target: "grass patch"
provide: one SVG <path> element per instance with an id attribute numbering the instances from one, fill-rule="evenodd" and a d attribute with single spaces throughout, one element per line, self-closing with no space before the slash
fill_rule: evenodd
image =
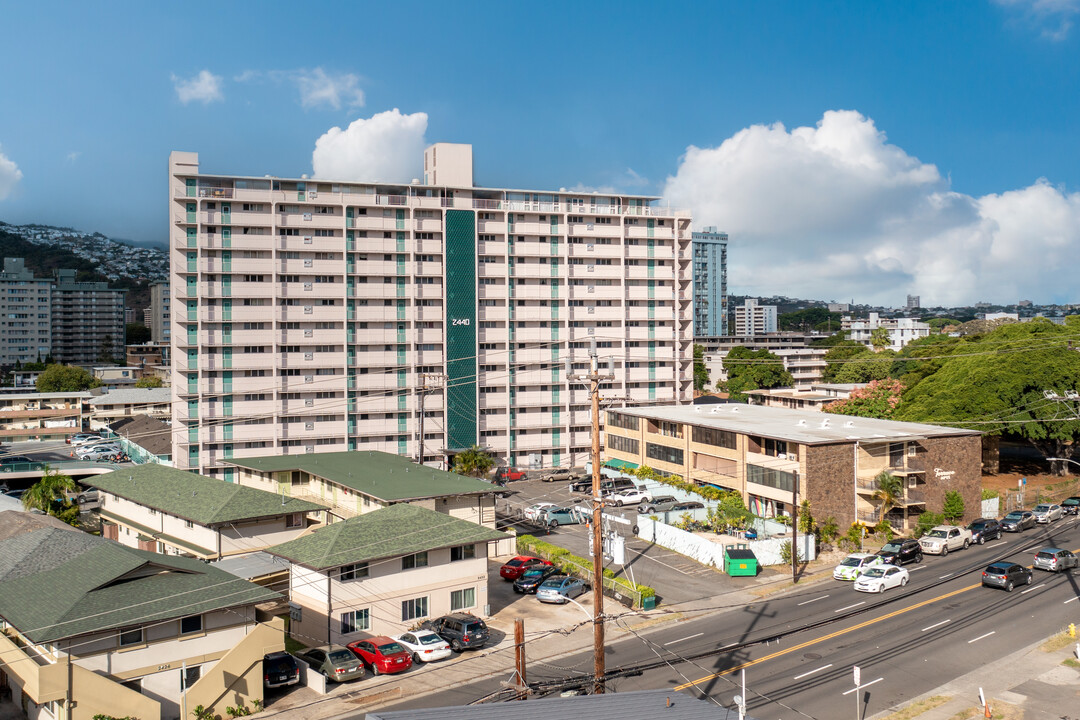
<path id="1" fill-rule="evenodd" d="M 1023 720 L 1024 713 L 1022 708 L 1002 701 L 991 699 L 989 703 L 995 720 Z M 973 707 L 952 716 L 949 720 L 967 720 L 971 718 L 980 718 L 984 716 L 983 709 Z"/>
<path id="2" fill-rule="evenodd" d="M 1080 670 L 1080 662 L 1073 658 L 1066 658 L 1062 663 L 1062 664 L 1075 669 Z"/>
<path id="3" fill-rule="evenodd" d="M 285 650 L 290 653 L 295 653 L 306 649 L 308 646 L 290 637 L 285 637 L 284 644 L 285 642 Z"/>
<path id="4" fill-rule="evenodd" d="M 1039 646 L 1043 652 L 1054 652 L 1062 649 L 1077 642 L 1076 638 L 1071 638 L 1066 630 L 1063 630 L 1052 636 Z"/>
<path id="5" fill-rule="evenodd" d="M 883 718 L 883 720 L 910 720 L 917 717 L 930 710 L 946 703 L 952 700 L 952 696 L 937 695 L 911 704 L 906 707 Z"/>

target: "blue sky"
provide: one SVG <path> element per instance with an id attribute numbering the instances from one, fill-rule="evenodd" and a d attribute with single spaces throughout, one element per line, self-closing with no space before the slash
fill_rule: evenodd
<path id="1" fill-rule="evenodd" d="M 418 121 L 356 146 L 346 157 L 362 179 L 367 166 L 419 177 L 422 158 L 402 155 L 421 141 L 472 142 L 478 184 L 543 189 L 581 186 L 660 195 L 695 212 L 695 225 L 715 224 L 732 233 L 732 291 L 902 303 L 906 292 L 922 293 L 925 301 L 1078 301 L 1066 276 L 1047 283 L 1046 267 L 1070 260 L 1078 246 L 1080 175 L 1080 28 L 1073 28 L 1080 5 L 1072 0 L 1005 0 L 998 2 L 551 3 L 300 3 L 5 3 L 0 10 L 13 71 L 0 76 L 0 220 L 67 225 L 143 242 L 165 240 L 167 160 L 170 149 L 198 151 L 204 172 L 292 175 L 311 173 L 315 143 L 326 131 L 393 110 Z M 1023 234 L 1032 217 L 1041 222 L 1036 239 Z M 1017 254 L 1031 261 L 1017 279 Z"/>

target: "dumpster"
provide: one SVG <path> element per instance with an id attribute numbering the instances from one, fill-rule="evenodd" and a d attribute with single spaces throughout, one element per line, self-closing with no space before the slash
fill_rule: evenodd
<path id="1" fill-rule="evenodd" d="M 725 550 L 725 572 L 730 576 L 756 576 L 758 572 L 758 561 L 752 550 L 745 548 L 729 548 Z"/>

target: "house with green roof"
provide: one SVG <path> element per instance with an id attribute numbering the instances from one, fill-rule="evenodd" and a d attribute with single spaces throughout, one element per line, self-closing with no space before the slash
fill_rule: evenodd
<path id="1" fill-rule="evenodd" d="M 326 506 L 310 500 L 227 482 L 159 464 L 147 464 L 87 478 L 84 483 L 98 490 L 104 536 L 129 547 L 208 560 L 254 552 L 298 537 L 314 523 L 325 519 Z"/>
<path id="2" fill-rule="evenodd" d="M 495 498 L 506 491 L 490 482 L 418 464 L 405 457 L 378 451 L 351 451 L 237 458 L 225 460 L 237 468 L 236 479 L 242 485 L 330 505 L 330 513 L 341 520 L 399 503 L 410 503 L 489 527 L 495 528 Z"/>
<path id="3" fill-rule="evenodd" d="M 279 599 L 280 595 L 195 559 L 162 555 L 124 546 L 108 539 L 52 527 L 44 527 L 0 540 L 0 665 L 16 705 L 26 709 L 30 720 L 80 720 L 98 715 L 156 720 L 179 718 L 200 704 L 222 717 L 228 707 L 263 701 L 262 660 L 265 653 L 284 649 L 284 624 L 278 618 L 263 618 L 256 606 Z"/>
<path id="4" fill-rule="evenodd" d="M 489 544 L 511 537 L 502 532 L 410 503 L 398 503 L 334 523 L 286 543 L 269 548 L 267 552 L 290 562 L 290 632 L 326 643 L 345 644 L 368 636 L 400 633 L 424 619 L 462 610 L 481 616 L 488 615 L 487 561 Z"/>

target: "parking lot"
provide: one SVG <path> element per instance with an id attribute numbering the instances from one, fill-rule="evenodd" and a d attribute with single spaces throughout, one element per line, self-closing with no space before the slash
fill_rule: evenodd
<path id="1" fill-rule="evenodd" d="M 637 513 L 633 507 L 616 508 L 610 507 L 604 510 L 606 516 L 605 531 L 614 531 L 626 538 L 626 564 L 624 568 L 606 561 L 605 567 L 638 583 L 653 587 L 664 604 L 688 602 L 744 588 L 748 585 L 747 578 L 732 578 L 709 566 L 703 565 L 685 556 L 637 538 L 632 532 Z M 534 503 L 549 502 L 566 507 L 579 506 L 589 512 L 589 494 L 571 493 L 567 482 L 544 483 L 535 478 L 508 483 L 507 488 L 515 493 L 499 502 L 497 508 L 501 517 L 511 522 L 517 534 L 533 534 L 583 557 L 589 557 L 589 534 L 586 525 L 562 525 L 551 531 L 541 525 L 524 520 L 520 513 Z"/>

